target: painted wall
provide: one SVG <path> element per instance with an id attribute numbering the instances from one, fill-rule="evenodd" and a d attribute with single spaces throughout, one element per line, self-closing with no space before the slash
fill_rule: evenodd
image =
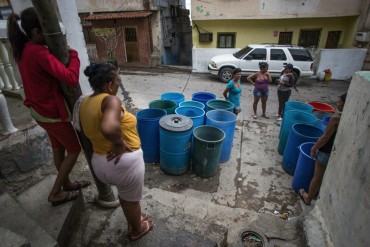
<path id="1" fill-rule="evenodd" d="M 311 19 L 306 18 L 290 20 L 292 19 L 267 20 L 224 20 L 202 21 L 193 21 L 193 44 L 198 48 L 217 48 L 217 32 L 236 32 L 236 48 L 242 48 L 249 44 L 262 43 L 278 43 L 279 35 L 274 36 L 274 31 L 283 32 L 293 32 L 292 43 L 297 45 L 299 36 L 300 29 L 317 28 L 322 28 L 321 36 L 319 44 L 319 47 L 324 48 L 327 40 L 328 31 L 340 31 L 342 32 L 339 44 L 339 48 L 347 48 L 352 47 L 352 43 L 355 32 L 358 17 L 354 16 L 348 17 L 319 18 Z M 209 31 L 213 33 L 213 42 L 199 42 L 199 33 L 195 25 L 197 25 L 201 32 Z"/>
<path id="2" fill-rule="evenodd" d="M 231 54 L 239 50 L 240 49 L 230 49 L 204 48 L 193 48 L 192 53 L 193 60 L 192 65 L 192 72 L 204 73 L 208 73 L 208 65 L 210 62 L 212 57 L 216 56 L 217 55 L 227 54 Z"/>
<path id="3" fill-rule="evenodd" d="M 76 0 L 78 11 L 79 13 L 92 12 L 101 12 L 122 11 L 133 11 L 144 10 L 143 1 L 144 0 Z M 151 2 L 153 1 L 148 1 Z"/>
<path id="4" fill-rule="evenodd" d="M 349 79 L 353 76 L 355 72 L 360 71 L 362 67 L 367 51 L 367 49 L 359 49 L 355 48 L 353 49 L 322 49 L 320 53 L 319 64 L 318 64 L 316 72 L 322 72 L 327 69 L 330 69 L 332 73 L 332 79 L 337 80 L 345 80 Z"/>
<path id="5" fill-rule="evenodd" d="M 370 72 L 361 71 L 356 73 L 352 80 L 349 88 L 346 102 L 334 144 L 333 149 L 320 192 L 320 198 L 317 204 L 325 221 L 333 246 L 370 246 L 369 230 L 370 228 L 370 162 L 370 109 Z"/>
<path id="6" fill-rule="evenodd" d="M 304 0 L 300 1 L 290 0 L 276 0 L 272 1 L 264 0 L 231 0 L 227 1 L 221 0 L 206 1 L 202 0 L 192 0 L 191 6 L 192 10 L 192 20 L 206 20 L 229 19 L 269 19 L 292 18 L 315 17 L 327 17 L 344 16 L 359 15 L 361 10 L 363 0 L 351 0 L 349 5 L 348 0 Z"/>

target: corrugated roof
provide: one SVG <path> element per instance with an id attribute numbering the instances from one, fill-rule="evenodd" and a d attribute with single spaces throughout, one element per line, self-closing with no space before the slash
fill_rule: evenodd
<path id="1" fill-rule="evenodd" d="M 119 19 L 141 18 L 144 18 L 151 15 L 152 14 L 151 12 L 143 11 L 141 12 L 128 12 L 110 13 L 95 14 L 85 17 L 86 18 L 82 18 L 87 21 L 104 20 Z"/>

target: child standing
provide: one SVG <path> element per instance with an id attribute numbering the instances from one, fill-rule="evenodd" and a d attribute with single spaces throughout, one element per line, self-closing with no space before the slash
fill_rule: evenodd
<path id="1" fill-rule="evenodd" d="M 223 93 L 223 95 L 227 101 L 228 101 L 234 104 L 234 106 L 233 113 L 237 115 L 241 112 L 240 103 L 240 96 L 242 89 L 240 83 L 241 73 L 241 69 L 236 67 L 233 71 L 233 79 L 229 81 Z"/>

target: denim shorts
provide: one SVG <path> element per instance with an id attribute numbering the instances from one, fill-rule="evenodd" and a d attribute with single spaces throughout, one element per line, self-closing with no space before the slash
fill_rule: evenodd
<path id="1" fill-rule="evenodd" d="M 264 91 L 266 90 L 262 90 L 254 89 L 253 92 L 254 96 L 259 97 L 267 97 L 269 96 L 269 92 L 268 90 Z"/>
<path id="2" fill-rule="evenodd" d="M 330 155 L 330 154 L 325 153 L 318 150 L 317 149 L 316 155 L 317 159 L 321 165 L 322 165 L 326 167 L 328 163 Z"/>

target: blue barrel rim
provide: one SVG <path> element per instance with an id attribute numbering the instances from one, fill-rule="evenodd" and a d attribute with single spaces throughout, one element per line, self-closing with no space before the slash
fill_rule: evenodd
<path id="1" fill-rule="evenodd" d="M 287 118 L 297 120 L 293 118 L 294 117 L 290 115 L 293 114 L 302 114 L 308 116 L 312 119 L 313 119 L 315 120 L 311 122 L 316 122 L 317 120 L 317 118 L 312 114 L 304 111 L 296 110 L 290 110 L 284 113 L 284 117 Z M 302 122 L 297 122 L 300 123 Z"/>
<path id="2" fill-rule="evenodd" d="M 212 93 L 208 92 L 197 92 L 192 94 L 192 98 L 194 98 L 194 95 L 196 97 L 198 95 L 206 95 L 212 97 L 212 99 L 215 99 L 216 97 L 216 95 Z"/>
<path id="3" fill-rule="evenodd" d="M 187 101 L 183 101 L 179 103 L 179 107 L 188 106 L 193 106 L 191 105 L 185 105 L 189 103 L 191 104 L 200 105 L 201 105 L 201 107 L 197 107 L 203 110 L 205 109 L 205 104 L 201 103 L 203 102 L 192 100 L 185 100 Z M 196 107 L 198 106 L 194 106 L 192 107 Z"/>
<path id="4" fill-rule="evenodd" d="M 214 109 L 216 110 L 211 110 L 206 113 L 206 117 L 211 119 L 212 121 L 220 123 L 229 123 L 236 122 L 237 118 L 237 116 L 233 113 L 232 112 L 221 109 Z M 229 115 L 234 117 L 234 120 L 224 121 L 215 120 L 215 119 L 209 117 L 209 115 L 212 115 L 214 113 L 220 113 L 222 112 L 224 114 Z"/>
<path id="5" fill-rule="evenodd" d="M 163 96 L 171 95 L 172 96 L 179 96 L 177 97 L 173 97 L 176 99 L 170 99 L 173 100 L 180 100 L 185 98 L 184 94 L 176 92 L 168 92 L 164 93 L 160 95 L 160 96 L 162 100 Z"/>
<path id="6" fill-rule="evenodd" d="M 199 126 L 195 128 L 194 127 L 193 134 L 194 138 L 195 138 L 200 141 L 202 142 L 211 143 L 218 143 L 223 142 L 226 137 L 226 136 L 225 132 L 221 129 L 217 127 L 213 126 L 206 125 L 202 125 L 200 126 Z M 200 129 L 201 128 L 207 128 L 214 129 L 214 130 L 222 132 L 223 136 L 220 140 L 214 141 L 205 140 L 196 136 L 195 133 L 196 131 Z"/>
<path id="7" fill-rule="evenodd" d="M 313 111 L 314 107 L 311 105 L 307 103 L 299 101 L 294 101 L 290 100 L 286 102 L 285 107 L 288 106 L 286 105 L 291 103 L 297 105 L 306 107 L 307 111 L 309 109 L 311 109 L 311 113 Z M 297 110 L 299 109 L 294 109 Z"/>
<path id="8" fill-rule="evenodd" d="M 179 115 L 183 115 L 191 118 L 201 118 L 205 116 L 205 112 L 204 110 L 197 107 L 189 106 L 180 107 L 182 106 L 178 107 L 175 109 L 175 113 Z M 202 111 L 202 114 L 198 116 L 189 116 L 185 115 L 182 113 L 178 113 L 178 109 L 180 108 L 180 110 L 187 108 L 195 108 L 193 109 Z"/>
<path id="9" fill-rule="evenodd" d="M 158 102 L 163 102 L 173 104 L 173 107 L 176 107 L 177 106 L 176 102 L 172 100 L 158 99 L 159 100 L 154 100 L 150 102 L 149 103 L 149 108 L 150 106 L 150 105 Z M 159 108 L 153 107 L 155 108 L 150 108 L 153 109 L 161 109 L 163 108 Z"/>
<path id="10" fill-rule="evenodd" d="M 323 130 L 315 126 L 308 124 L 301 123 L 297 123 L 292 126 L 292 130 L 295 131 L 296 134 L 301 137 L 308 138 L 317 138 L 321 137 L 324 132 Z M 320 131 L 321 132 L 323 133 L 321 135 L 317 137 L 318 136 L 310 136 L 304 135 L 297 131 L 296 128 L 302 126 L 307 126 L 315 129 Z M 288 138 L 289 140 L 289 135 Z"/>
<path id="11" fill-rule="evenodd" d="M 136 112 L 136 118 L 142 120 L 156 120 L 166 115 L 167 115 L 167 113 L 164 109 L 158 108 L 145 108 L 147 109 L 142 109 Z M 164 113 L 163 115 L 156 117 L 147 118 L 143 118 L 140 114 L 145 112 L 149 112 L 150 110 L 151 112 L 156 111 L 158 113 Z"/>
<path id="12" fill-rule="evenodd" d="M 208 108 L 214 108 L 208 104 L 215 102 L 225 103 L 230 105 L 230 107 L 225 108 L 221 108 L 224 110 L 227 109 L 234 108 L 234 104 L 232 102 L 225 100 L 215 99 L 214 99 L 207 101 L 207 103 L 206 104 Z"/>
<path id="13" fill-rule="evenodd" d="M 300 153 L 301 154 L 308 158 L 312 160 L 316 160 L 315 159 L 311 157 L 312 156 L 306 154 L 302 149 L 302 146 L 307 145 L 315 145 L 315 142 L 304 142 L 306 143 L 302 143 L 299 147 Z"/>

